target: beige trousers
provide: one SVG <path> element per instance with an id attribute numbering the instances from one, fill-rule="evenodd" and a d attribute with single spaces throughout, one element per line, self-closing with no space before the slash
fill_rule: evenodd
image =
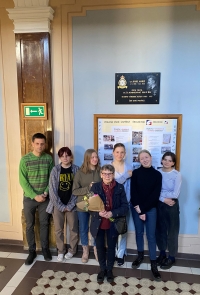
<path id="1" fill-rule="evenodd" d="M 70 246 L 68 250 L 68 252 L 69 252 L 74 255 L 75 254 L 77 250 L 77 246 L 79 238 L 78 233 L 78 221 L 77 212 L 75 211 L 68 212 L 63 212 L 59 211 L 55 206 L 54 208 L 54 212 L 52 213 L 54 222 L 55 230 L 56 242 L 58 250 L 58 254 L 65 254 L 66 250 L 64 240 L 64 231 L 65 225 L 67 225 L 68 223 L 69 228 L 69 232 L 70 236 L 69 241 Z"/>

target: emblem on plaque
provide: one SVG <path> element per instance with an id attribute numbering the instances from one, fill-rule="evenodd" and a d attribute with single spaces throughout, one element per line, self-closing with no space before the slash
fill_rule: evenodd
<path id="1" fill-rule="evenodd" d="M 118 83 L 119 86 L 117 86 L 118 90 L 119 88 L 122 89 L 127 88 L 129 87 L 125 85 L 127 85 L 127 82 L 124 76 L 122 75 L 119 80 Z"/>

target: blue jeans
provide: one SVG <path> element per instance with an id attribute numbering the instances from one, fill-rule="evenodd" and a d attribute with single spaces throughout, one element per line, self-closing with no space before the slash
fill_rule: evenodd
<path id="1" fill-rule="evenodd" d="M 121 258 L 123 258 L 124 255 L 127 255 L 127 248 L 126 250 L 127 244 L 127 238 L 128 232 L 122 235 L 119 235 L 118 238 L 116 250 L 116 257 Z M 130 208 L 129 209 L 129 210 L 126 216 L 127 225 L 129 224 L 130 216 L 131 215 Z"/>
<path id="2" fill-rule="evenodd" d="M 84 212 L 78 211 L 77 212 L 79 223 L 79 232 L 81 240 L 81 242 L 82 246 L 86 246 L 89 245 L 88 238 L 89 228 L 89 224 L 90 214 L 88 212 Z M 92 237 L 93 245 L 95 246 L 94 240 Z"/>
<path id="3" fill-rule="evenodd" d="M 156 225 L 157 213 L 156 208 L 153 208 L 147 212 L 146 213 L 146 219 L 147 220 L 143 221 L 139 218 L 139 214 L 136 211 L 132 205 L 131 208 L 134 223 L 135 227 L 136 236 L 137 250 L 140 251 L 144 251 L 144 224 L 146 228 L 146 236 L 147 236 L 149 252 L 150 260 L 156 260 L 156 234 L 155 236 L 156 229 Z"/>

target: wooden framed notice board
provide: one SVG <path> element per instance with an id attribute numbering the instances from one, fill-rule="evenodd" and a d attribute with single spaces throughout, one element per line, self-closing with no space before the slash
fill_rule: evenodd
<path id="1" fill-rule="evenodd" d="M 109 114 L 94 114 L 94 147 L 98 152 L 100 159 L 102 165 L 110 163 L 113 159 L 112 151 L 115 144 L 120 142 L 124 144 L 126 148 L 126 158 L 127 162 L 132 163 L 133 169 L 138 168 L 140 165 L 138 161 L 138 153 L 143 149 L 149 150 L 152 156 L 152 166 L 157 169 L 162 166 L 161 161 L 162 156 L 166 151 L 170 151 L 176 154 L 177 158 L 176 169 L 180 171 L 180 157 L 181 141 L 182 119 L 182 114 L 171 114 L 131 115 Z"/>

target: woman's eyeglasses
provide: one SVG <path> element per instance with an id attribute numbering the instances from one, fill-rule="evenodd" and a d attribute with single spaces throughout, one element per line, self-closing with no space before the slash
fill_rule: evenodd
<path id="1" fill-rule="evenodd" d="M 107 176 L 109 177 L 114 174 L 112 173 L 106 173 L 102 172 L 101 174 L 104 176 Z"/>

